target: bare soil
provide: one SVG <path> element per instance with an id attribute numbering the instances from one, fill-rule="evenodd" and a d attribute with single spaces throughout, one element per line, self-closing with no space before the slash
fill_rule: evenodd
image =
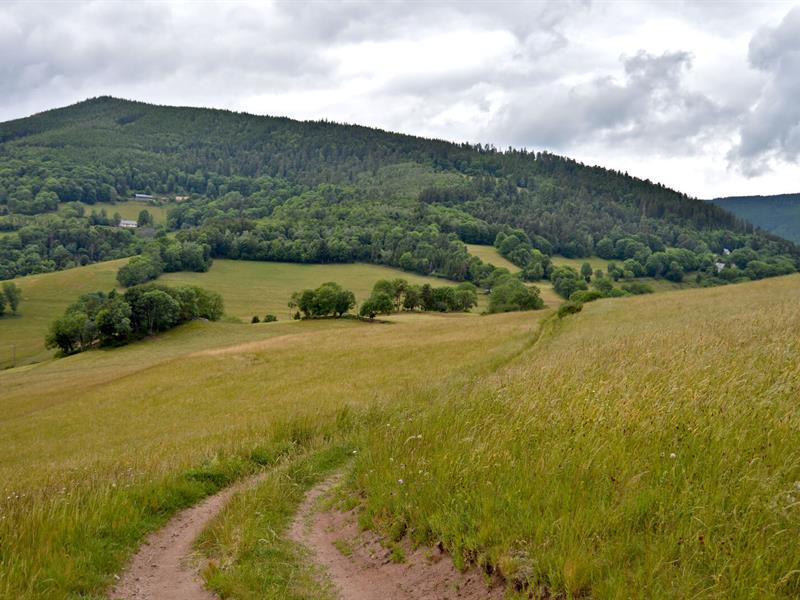
<path id="1" fill-rule="evenodd" d="M 132 559 L 108 597 L 112 600 L 217 600 L 217 596 L 205 588 L 199 573 L 201 561 L 194 551 L 194 542 L 214 517 L 218 515 L 236 492 L 258 483 L 265 476 L 257 475 L 249 479 L 225 489 L 194 506 L 180 512 L 161 529 L 150 535 Z"/>
<path id="2" fill-rule="evenodd" d="M 411 548 L 408 543 L 401 545 L 405 556 L 402 562 L 391 561 L 392 552 L 381 544 L 380 537 L 373 532 L 360 530 L 355 511 L 319 510 L 319 501 L 336 483 L 335 477 L 316 487 L 307 495 L 289 532 L 289 538 L 307 548 L 314 562 L 324 568 L 341 600 L 456 600 L 501 599 L 504 595 L 503 586 L 496 583 L 490 587 L 483 574 L 472 568 L 462 573 L 456 569 L 449 555 L 436 548 Z"/>

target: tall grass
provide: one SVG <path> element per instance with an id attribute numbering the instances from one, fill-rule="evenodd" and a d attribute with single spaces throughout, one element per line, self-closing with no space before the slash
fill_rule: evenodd
<path id="1" fill-rule="evenodd" d="M 555 326 L 553 333 L 494 375 L 444 391 L 436 401 L 406 405 L 381 427 L 365 430 L 351 482 L 352 490 L 366 498 L 362 523 L 394 534 L 405 531 L 417 541 L 442 542 L 460 562 L 474 561 L 500 573 L 524 595 L 613 598 L 744 598 L 797 597 L 800 592 L 800 421 L 800 310 L 797 303 L 798 277 L 738 286 L 595 303 Z"/>
<path id="2" fill-rule="evenodd" d="M 483 318 L 467 315 L 405 315 L 394 324 L 369 324 L 341 321 L 282 323 L 267 326 L 196 324 L 163 337 L 112 351 L 95 351 L 29 368 L 0 373 L 2 415 L 0 421 L 0 598 L 40 598 L 99 597 L 142 537 L 180 508 L 270 461 L 277 451 L 323 443 L 351 427 L 351 411 L 396 405 L 425 394 L 431 383 L 471 373 L 482 364 L 514 354 L 527 343 L 540 316 L 527 313 Z"/>

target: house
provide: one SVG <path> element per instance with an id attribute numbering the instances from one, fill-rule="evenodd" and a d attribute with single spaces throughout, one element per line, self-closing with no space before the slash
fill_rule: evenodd
<path id="1" fill-rule="evenodd" d="M 175 196 L 175 201 L 177 202 L 181 202 L 185 201 L 189 199 L 189 196 Z"/>
<path id="2" fill-rule="evenodd" d="M 133 197 L 137 200 L 154 200 L 154 196 L 146 194 L 142 194 L 136 193 Z"/>
<path id="3" fill-rule="evenodd" d="M 718 273 L 722 271 L 725 267 L 726 266 L 725 263 L 721 262 L 715 262 L 715 266 Z"/>
<path id="4" fill-rule="evenodd" d="M 124 228 L 136 228 L 138 224 L 137 225 L 137 221 L 133 220 L 129 220 L 121 219 L 119 223 L 119 227 Z"/>

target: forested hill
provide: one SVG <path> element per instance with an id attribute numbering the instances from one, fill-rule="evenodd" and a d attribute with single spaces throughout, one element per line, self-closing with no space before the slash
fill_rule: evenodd
<path id="1" fill-rule="evenodd" d="M 782 194 L 769 196 L 748 196 L 715 198 L 712 203 L 725 209 L 745 220 L 771 233 L 791 240 L 796 243 L 800 243 L 800 194 Z"/>
<path id="2" fill-rule="evenodd" d="M 485 273 L 478 261 L 470 258 L 462 242 L 498 244 L 502 253 L 527 270 L 531 278 L 549 275 L 548 254 L 557 253 L 572 257 L 596 255 L 626 261 L 626 273 L 660 276 L 668 272 L 706 270 L 710 279 L 715 279 L 714 263 L 730 250 L 746 249 L 740 270 L 755 262 L 747 277 L 775 275 L 797 269 L 800 254 L 794 245 L 759 231 L 718 207 L 619 172 L 584 165 L 557 155 L 432 140 L 357 126 L 256 116 L 219 110 L 154 106 L 137 102 L 101 97 L 0 125 L 0 279 L 128 255 L 141 251 L 143 239 L 124 229 L 106 211 L 90 213 L 83 205 L 125 201 L 137 193 L 154 195 L 157 201 L 182 200 L 170 208 L 166 229 L 179 230 L 178 239 L 204 244 L 212 255 L 244 259 L 307 262 L 370 261 L 458 279 L 479 280 Z"/>

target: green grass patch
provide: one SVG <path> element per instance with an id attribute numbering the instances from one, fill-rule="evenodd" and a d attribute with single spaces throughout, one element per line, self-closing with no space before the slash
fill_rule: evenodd
<path id="1" fill-rule="evenodd" d="M 128 201 L 110 202 L 104 202 L 92 204 L 86 204 L 82 202 L 66 203 L 61 205 L 60 210 L 73 205 L 79 205 L 83 207 L 85 216 L 91 215 L 92 211 L 99 213 L 104 209 L 109 217 L 113 216 L 115 213 L 119 213 L 122 219 L 131 220 L 137 220 L 140 212 L 146 209 L 153 217 L 155 224 L 160 225 L 166 224 L 167 213 L 170 208 L 177 205 L 175 203 L 151 204 L 150 202 L 137 200 L 126 200 Z"/>

